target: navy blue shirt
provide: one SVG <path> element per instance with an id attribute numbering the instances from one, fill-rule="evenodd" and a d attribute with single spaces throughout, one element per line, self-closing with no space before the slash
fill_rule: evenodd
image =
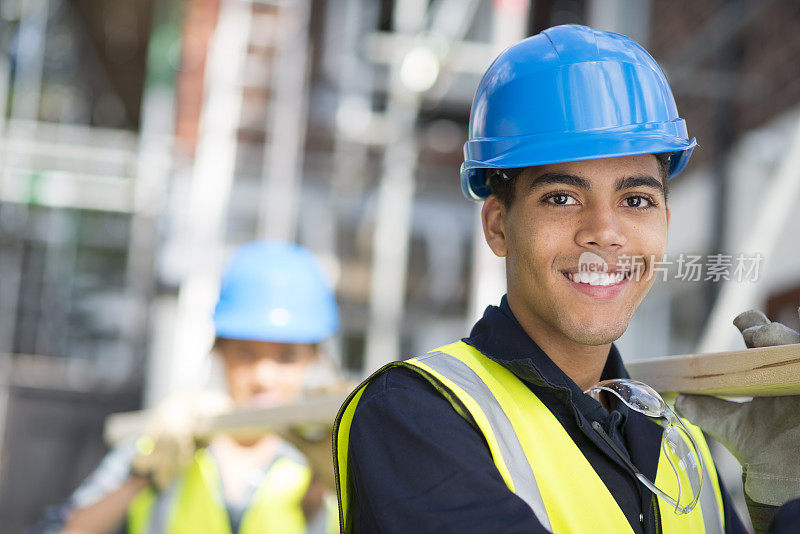
<path id="1" fill-rule="evenodd" d="M 498 472 L 482 434 L 460 416 L 424 378 L 406 368 L 391 368 L 374 379 L 358 402 L 350 432 L 350 466 L 353 483 L 353 524 L 356 532 L 389 532 L 532 533 L 547 532 L 524 501 L 510 491 Z M 652 493 L 636 479 L 633 473 L 591 426 L 595 420 L 647 478 L 655 480 L 662 430 L 660 426 L 622 403 L 612 404 L 610 412 L 586 394 L 537 346 L 515 319 L 504 296 L 499 307 L 490 305 L 464 341 L 517 375 L 554 414 L 608 488 L 636 533 L 656 533 L 656 499 Z M 617 348 L 613 343 L 600 379 L 628 377 Z M 720 483 L 724 500 L 726 533 L 747 533 L 731 504 L 729 496 Z M 673 513 L 666 505 L 661 513 Z"/>

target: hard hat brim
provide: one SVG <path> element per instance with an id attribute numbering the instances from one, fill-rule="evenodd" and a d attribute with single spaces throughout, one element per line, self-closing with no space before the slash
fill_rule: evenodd
<path id="1" fill-rule="evenodd" d="M 215 333 L 217 337 L 240 340 L 296 344 L 315 344 L 323 341 L 333 336 L 339 328 L 338 318 L 331 314 L 322 312 L 312 321 L 305 321 L 291 320 L 286 324 L 276 324 L 270 320 L 268 314 L 230 313 L 216 318 Z"/>
<path id="2" fill-rule="evenodd" d="M 478 201 L 487 198 L 490 193 L 486 169 L 520 168 L 566 162 L 661 153 L 674 153 L 670 163 L 669 178 L 676 176 L 683 170 L 696 143 L 695 138 L 687 139 L 685 122 L 680 118 L 670 122 L 632 125 L 620 128 L 602 129 L 555 135 L 542 134 L 500 138 L 486 138 L 469 141 L 464 145 L 465 160 L 461 168 L 461 190 L 467 198 Z"/>

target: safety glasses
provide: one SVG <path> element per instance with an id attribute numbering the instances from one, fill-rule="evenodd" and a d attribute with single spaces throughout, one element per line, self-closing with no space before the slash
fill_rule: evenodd
<path id="1" fill-rule="evenodd" d="M 639 471 L 605 433 L 599 423 L 593 422 L 592 426 L 635 474 L 639 481 L 654 493 L 673 507 L 676 514 L 685 514 L 691 512 L 699 500 L 705 466 L 698 445 L 685 425 L 656 391 L 644 383 L 629 379 L 612 379 L 599 382 L 584 392 L 599 402 L 601 392 L 606 391 L 614 395 L 631 408 L 655 420 L 665 428 L 662 437 L 661 447 L 673 470 L 676 479 L 659 488 Z"/>

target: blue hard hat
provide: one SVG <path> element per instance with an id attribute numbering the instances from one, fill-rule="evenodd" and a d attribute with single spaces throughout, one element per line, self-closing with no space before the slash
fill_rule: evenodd
<path id="1" fill-rule="evenodd" d="M 222 278 L 219 299 L 216 305 L 213 318 L 217 337 L 236 339 L 293 343 L 317 343 L 333 335 L 339 327 L 338 310 L 334 294 L 313 254 L 303 247 L 290 243 L 275 241 L 258 241 L 240 246 L 233 255 Z"/>
<path id="2" fill-rule="evenodd" d="M 694 138 L 688 139 L 685 121 L 679 117 L 673 95 L 663 72 L 649 53 L 628 37 L 577 25 L 563 25 L 550 28 L 509 47 L 496 58 L 484 75 L 478 87 L 471 110 L 468 140 L 464 146 L 465 160 L 461 168 L 461 187 L 466 197 L 477 201 L 490 195 L 486 169 L 508 169 L 563 162 L 653 153 L 670 153 L 669 178 L 674 177 L 684 168 L 696 143 Z"/>

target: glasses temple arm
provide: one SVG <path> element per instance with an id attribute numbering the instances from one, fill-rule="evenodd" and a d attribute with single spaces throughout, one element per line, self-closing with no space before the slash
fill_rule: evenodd
<path id="1" fill-rule="evenodd" d="M 643 475 L 621 450 L 617 446 L 605 432 L 602 427 L 597 421 L 593 421 L 591 426 L 614 451 L 619 456 L 629 469 L 630 469 L 637 475 Z"/>

